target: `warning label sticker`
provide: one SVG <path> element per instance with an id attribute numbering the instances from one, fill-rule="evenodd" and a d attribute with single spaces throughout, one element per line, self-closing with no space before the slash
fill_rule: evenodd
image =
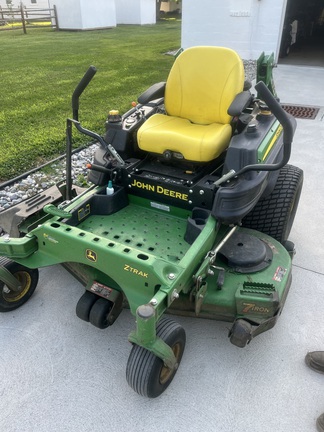
<path id="1" fill-rule="evenodd" d="M 90 286 L 90 291 L 91 291 L 102 297 L 107 299 L 109 298 L 112 291 L 110 288 L 98 282 L 94 281 L 91 287 Z"/>
<path id="2" fill-rule="evenodd" d="M 288 270 L 279 266 L 276 270 L 274 275 L 272 279 L 278 282 L 281 282 L 287 271 Z"/>

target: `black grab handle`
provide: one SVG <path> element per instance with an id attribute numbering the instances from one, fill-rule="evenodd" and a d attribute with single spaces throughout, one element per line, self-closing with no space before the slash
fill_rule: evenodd
<path id="1" fill-rule="evenodd" d="M 94 66 L 90 66 L 77 86 L 74 91 L 72 97 L 72 105 L 73 119 L 78 121 L 79 99 L 79 98 L 96 73 L 98 71 L 97 70 Z"/>
<path id="2" fill-rule="evenodd" d="M 259 81 L 255 86 L 255 88 L 260 96 L 265 101 L 267 105 L 283 127 L 283 134 L 284 152 L 289 150 L 289 157 L 290 155 L 290 149 L 294 134 L 294 129 L 291 121 L 289 117 L 286 112 L 274 97 L 268 88 L 263 81 Z"/>
<path id="3" fill-rule="evenodd" d="M 287 114 L 276 99 L 269 90 L 263 81 L 259 81 L 255 86 L 255 88 L 262 99 L 268 106 L 283 128 L 283 153 L 282 160 L 277 163 L 269 164 L 253 164 L 245 166 L 237 172 L 235 170 L 231 170 L 214 183 L 217 186 L 233 178 L 251 171 L 272 171 L 279 170 L 287 164 L 290 158 L 291 150 L 291 146 L 294 134 L 294 127 L 291 120 L 291 116 Z"/>
<path id="4" fill-rule="evenodd" d="M 287 164 L 290 158 L 291 152 L 291 145 L 293 140 L 294 132 L 294 128 L 291 120 L 289 115 L 285 112 L 279 103 L 272 94 L 267 87 L 261 80 L 255 86 L 255 88 L 258 92 L 262 99 L 267 105 L 270 109 L 274 115 L 283 127 L 283 156 L 281 161 L 277 163 L 273 164 L 257 164 L 247 165 L 237 172 L 229 176 L 232 177 L 240 175 L 250 171 L 274 171 L 280 169 Z"/>

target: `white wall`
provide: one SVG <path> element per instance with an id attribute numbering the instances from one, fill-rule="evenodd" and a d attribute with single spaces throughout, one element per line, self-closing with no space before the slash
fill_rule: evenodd
<path id="1" fill-rule="evenodd" d="M 80 0 L 69 0 L 69 7 L 64 0 L 58 0 L 56 3 L 57 12 L 59 28 L 64 29 L 78 29 L 82 28 L 82 21 L 80 4 Z M 73 10 L 73 13 L 70 12 Z"/>
<path id="2" fill-rule="evenodd" d="M 199 2 L 191 0 L 182 0 L 182 47 L 186 48 L 190 46 L 207 45 L 225 46 L 236 50 L 243 59 L 257 59 L 263 50 L 268 53 L 274 52 L 277 53 L 280 42 L 280 36 L 287 0 L 200 0 Z"/>
<path id="3" fill-rule="evenodd" d="M 156 0 L 141 0 L 141 20 L 142 20 L 141 24 L 155 24 L 156 22 Z"/>
<path id="4" fill-rule="evenodd" d="M 84 30 L 85 29 L 97 28 L 114 27 L 116 26 L 116 15 L 115 0 L 81 0 L 81 13 Z"/>
<path id="5" fill-rule="evenodd" d="M 118 24 L 138 24 L 142 25 L 147 24 L 155 24 L 156 20 L 156 0 L 116 0 L 116 15 Z"/>
<path id="6" fill-rule="evenodd" d="M 137 22 L 140 21 L 140 15 L 139 0 L 116 0 L 116 13 L 117 23 L 120 24 L 133 24 L 133 22 Z"/>
<path id="7" fill-rule="evenodd" d="M 115 0 L 92 0 L 91 2 L 88 0 L 56 0 L 52 2 L 56 5 L 59 25 L 60 29 L 81 30 L 114 27 L 116 26 L 116 15 Z"/>

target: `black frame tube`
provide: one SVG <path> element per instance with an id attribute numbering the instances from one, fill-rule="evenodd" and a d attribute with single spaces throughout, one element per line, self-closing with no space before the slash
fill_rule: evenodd
<path id="1" fill-rule="evenodd" d="M 66 134 L 66 195 L 65 199 L 68 200 L 68 201 L 72 199 L 72 121 L 69 119 L 67 119 Z"/>

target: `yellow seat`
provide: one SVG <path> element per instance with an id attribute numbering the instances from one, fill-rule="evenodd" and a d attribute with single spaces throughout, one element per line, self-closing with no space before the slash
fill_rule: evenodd
<path id="1" fill-rule="evenodd" d="M 140 128 L 137 136 L 139 148 L 145 151 L 158 154 L 162 154 L 167 151 L 181 154 L 185 160 L 199 162 L 208 162 L 219 156 L 228 146 L 232 133 L 231 121 L 232 117 L 226 112 L 237 95 L 243 90 L 244 82 L 244 69 L 242 61 L 236 52 L 230 49 L 221 47 L 194 47 L 184 50 L 175 61 L 167 80 L 164 99 L 166 114 L 156 114 L 150 117 Z"/>

